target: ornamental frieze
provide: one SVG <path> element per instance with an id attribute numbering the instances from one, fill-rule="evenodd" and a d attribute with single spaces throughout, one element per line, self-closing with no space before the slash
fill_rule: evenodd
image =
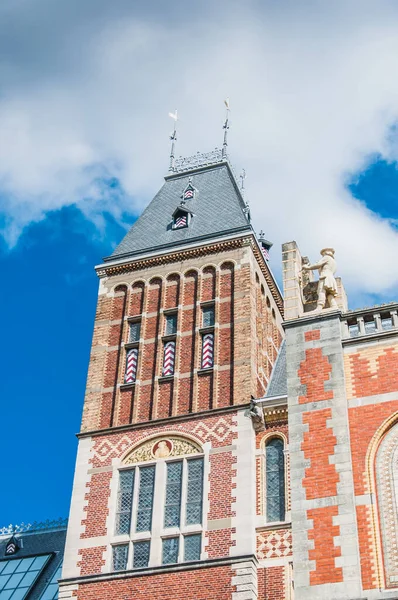
<path id="1" fill-rule="evenodd" d="M 158 458 L 165 458 L 197 454 L 202 452 L 201 447 L 190 440 L 176 436 L 168 436 L 166 437 L 159 437 L 145 442 L 130 452 L 123 461 L 123 464 L 135 464 L 135 463 L 152 461 Z"/>

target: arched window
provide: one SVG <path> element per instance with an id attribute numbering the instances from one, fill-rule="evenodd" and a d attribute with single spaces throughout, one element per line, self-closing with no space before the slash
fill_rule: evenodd
<path id="1" fill-rule="evenodd" d="M 191 440 L 175 435 L 156 438 L 144 442 L 127 454 L 120 469 L 115 519 L 115 533 L 112 545 L 112 563 L 111 568 L 115 571 L 148 567 L 148 565 L 177 563 L 200 560 L 204 540 L 202 535 L 204 471 L 204 459 L 201 448 Z"/>
<path id="2" fill-rule="evenodd" d="M 398 424 L 395 424 L 387 433 L 381 441 L 376 457 L 375 468 L 379 514 L 379 521 L 381 525 L 381 533 L 383 544 L 383 557 L 385 576 L 385 584 L 386 588 L 394 588 L 398 586 L 398 559 L 396 550 L 398 543 L 398 517 L 396 508 L 398 501 Z"/>
<path id="3" fill-rule="evenodd" d="M 266 516 L 267 522 L 276 522 L 285 520 L 285 471 L 284 448 L 284 443 L 282 439 L 278 437 L 274 437 L 267 442 L 265 448 L 265 476 L 266 488 L 265 492 L 266 502 Z"/>

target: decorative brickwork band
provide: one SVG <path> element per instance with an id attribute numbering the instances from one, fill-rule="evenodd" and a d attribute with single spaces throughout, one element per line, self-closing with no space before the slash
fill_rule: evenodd
<path id="1" fill-rule="evenodd" d="M 202 368 L 210 368 L 213 366 L 214 358 L 214 333 L 210 333 L 203 336 L 202 355 Z"/>
<path id="2" fill-rule="evenodd" d="M 134 383 L 136 380 L 137 370 L 138 352 L 138 348 L 133 348 L 128 351 L 127 355 L 126 364 L 125 383 Z"/>
<path id="3" fill-rule="evenodd" d="M 163 376 L 170 376 L 174 374 L 175 356 L 175 341 L 170 341 L 165 344 L 164 349 L 164 354 L 163 373 L 162 371 Z"/>

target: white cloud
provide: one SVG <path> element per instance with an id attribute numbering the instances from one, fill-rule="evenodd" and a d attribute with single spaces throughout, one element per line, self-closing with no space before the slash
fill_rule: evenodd
<path id="1" fill-rule="evenodd" d="M 230 153 L 236 166 L 245 166 L 248 176 L 246 185 L 256 229 L 262 228 L 275 243 L 273 265 L 280 263 L 279 243 L 296 238 L 303 252 L 315 259 L 322 245 L 335 245 L 339 271 L 351 293 L 397 294 L 398 274 L 394 261 L 398 251 L 398 235 L 393 227 L 351 197 L 345 186 L 346 176 L 363 168 L 371 152 L 395 161 L 398 150 L 389 133 L 398 118 L 398 35 L 398 5 L 389 1 L 282 2 L 218 3 L 216 8 L 206 1 L 196 4 L 195 13 L 188 12 L 186 3 L 172 2 L 168 13 L 162 4 L 148 3 L 148 15 L 121 1 L 118 13 L 101 1 L 84 3 L 87 10 L 77 18 L 73 12 L 36 20 L 37 30 L 29 29 L 29 7 L 39 2 L 26 1 L 7 6 L 9 19 L 18 24 L 15 44 L 22 43 L 22 49 L 1 64 L 2 95 L 0 99 L 0 184 L 2 203 L 9 217 L 6 235 L 11 244 L 25 224 L 42 216 L 45 211 L 76 201 L 91 218 L 105 207 L 119 215 L 122 210 L 139 211 L 159 188 L 168 163 L 168 133 L 172 126 L 166 114 L 177 106 L 181 115 L 178 151 L 184 154 L 207 150 L 222 142 L 223 97 L 231 97 Z M 132 199 L 119 206 L 106 202 L 92 181 L 104 172 L 118 176 Z M 27 30 L 32 39 L 23 46 Z M 79 3 L 71 2 L 76 12 Z"/>

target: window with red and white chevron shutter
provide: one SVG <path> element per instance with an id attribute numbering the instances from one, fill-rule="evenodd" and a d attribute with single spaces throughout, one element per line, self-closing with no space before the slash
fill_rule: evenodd
<path id="1" fill-rule="evenodd" d="M 124 382 L 127 383 L 134 383 L 136 380 L 137 372 L 138 352 L 138 348 L 133 348 L 128 350 L 126 360 L 126 368 Z"/>
<path id="2" fill-rule="evenodd" d="M 204 369 L 213 367 L 214 361 L 214 333 L 207 333 L 202 335 L 202 353 L 201 368 Z"/>
<path id="3" fill-rule="evenodd" d="M 165 376 L 169 376 L 174 374 L 175 358 L 175 341 L 173 340 L 165 343 L 164 348 L 164 355 L 162 375 Z"/>

